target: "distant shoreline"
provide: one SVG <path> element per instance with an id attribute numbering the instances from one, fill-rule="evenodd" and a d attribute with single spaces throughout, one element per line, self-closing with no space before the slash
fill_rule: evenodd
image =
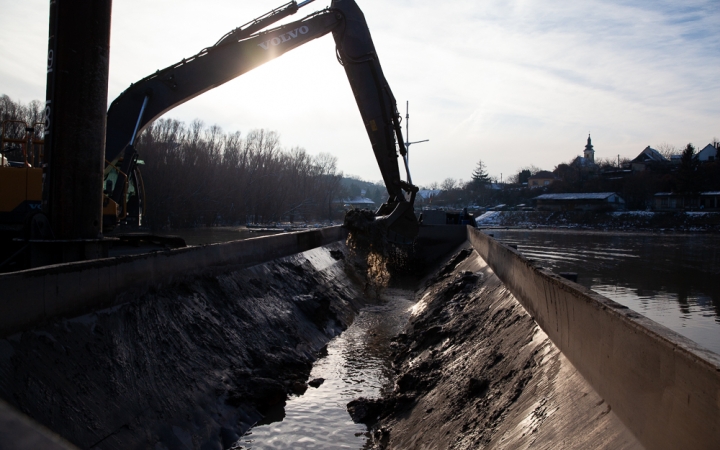
<path id="1" fill-rule="evenodd" d="M 537 211 L 499 211 L 484 214 L 476 218 L 478 228 L 485 229 L 522 229 L 582 232 L 590 231 L 607 232 L 650 233 L 720 233 L 720 212 L 660 212 L 638 211 L 600 212 L 570 211 L 559 212 Z"/>

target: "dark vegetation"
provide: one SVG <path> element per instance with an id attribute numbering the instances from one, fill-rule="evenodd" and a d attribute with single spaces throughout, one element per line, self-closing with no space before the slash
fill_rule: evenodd
<path id="1" fill-rule="evenodd" d="M 137 149 L 145 163 L 141 168 L 147 192 L 147 223 L 154 228 L 168 227 L 172 228 L 194 226 L 254 222 L 323 220 L 337 218 L 338 214 L 333 205 L 333 199 L 339 194 L 341 175 L 337 170 L 337 158 L 328 154 L 311 155 L 301 148 L 282 149 L 277 132 L 262 130 L 253 130 L 243 137 L 240 132 L 225 133 L 217 126 L 205 127 L 201 121 L 193 121 L 189 126 L 174 119 L 160 119 L 145 130 L 139 139 Z"/>
<path id="2" fill-rule="evenodd" d="M 378 206 L 386 201 L 388 196 L 386 188 L 382 182 L 372 182 L 363 180 L 357 176 L 349 175 L 344 175 L 341 182 L 342 192 L 342 196 L 349 198 L 364 197 L 371 199 Z"/>

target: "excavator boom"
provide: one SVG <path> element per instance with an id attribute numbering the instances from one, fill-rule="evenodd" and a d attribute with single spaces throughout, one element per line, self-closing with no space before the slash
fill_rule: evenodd
<path id="1" fill-rule="evenodd" d="M 410 241 L 418 234 L 418 225 L 412 208 L 417 188 L 401 178 L 397 158 L 405 152 L 396 101 L 383 74 L 364 16 L 354 0 L 333 0 L 330 8 L 316 12 L 302 19 L 265 31 L 260 31 L 271 24 L 294 13 L 309 0 L 298 5 L 294 0 L 226 34 L 214 46 L 206 48 L 196 55 L 157 72 L 133 84 L 111 104 L 107 115 L 106 156 L 107 161 L 122 161 L 117 168 L 117 173 L 132 174 L 138 157 L 133 145 L 136 137 L 146 126 L 169 110 L 203 93 L 237 77 L 312 40 L 332 32 L 337 46 L 337 58 L 343 64 L 389 195 L 388 201 L 377 211 L 377 223 L 387 229 L 390 240 Z M 116 183 L 110 188 L 112 200 L 121 206 L 126 187 L 123 183 Z"/>

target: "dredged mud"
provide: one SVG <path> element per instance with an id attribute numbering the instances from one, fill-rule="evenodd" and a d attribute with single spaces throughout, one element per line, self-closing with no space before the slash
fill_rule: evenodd
<path id="1" fill-rule="evenodd" d="M 420 301 L 414 306 L 407 328 L 395 339 L 393 352 L 395 379 L 393 390 L 380 400 L 357 399 L 347 406 L 354 419 L 372 426 L 373 448 L 388 449 L 575 448 L 642 448 L 615 415 L 562 355 L 475 251 L 468 247 L 455 255 L 416 294 Z"/>
<path id="2" fill-rule="evenodd" d="M 354 272 L 355 264 L 347 262 L 344 245 L 337 244 L 234 272 L 201 276 L 138 295 L 120 306 L 71 319 L 59 320 L 42 327 L 0 340 L 0 395 L 23 412 L 82 448 L 115 449 L 148 448 L 190 448 L 217 449 L 230 447 L 272 407 L 283 403 L 289 393 L 302 391 L 318 351 L 350 324 L 362 303 L 363 274 Z"/>

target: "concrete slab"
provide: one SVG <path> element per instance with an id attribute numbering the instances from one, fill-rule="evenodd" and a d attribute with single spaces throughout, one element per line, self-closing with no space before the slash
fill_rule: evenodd
<path id="1" fill-rule="evenodd" d="M 615 302 L 549 271 L 537 267 L 515 250 L 470 227 L 468 240 L 561 351 L 627 426 L 645 447 L 655 449 L 716 449 L 720 446 L 720 357 L 672 331 Z"/>
<path id="2" fill-rule="evenodd" d="M 91 310 L 122 302 L 125 295 L 130 292 L 139 291 L 203 272 L 235 269 L 259 264 L 345 239 L 347 232 L 341 227 L 330 227 L 321 229 L 261 237 L 227 243 L 177 249 L 161 252 L 55 265 L 7 274 L 0 274 L 0 338 L 55 317 L 77 315 Z"/>

